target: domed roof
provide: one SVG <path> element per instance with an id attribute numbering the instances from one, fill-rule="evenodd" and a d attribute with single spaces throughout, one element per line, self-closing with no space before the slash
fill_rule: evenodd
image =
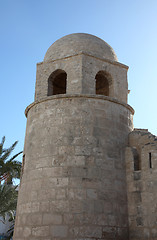
<path id="1" fill-rule="evenodd" d="M 113 61 L 118 61 L 117 57 L 114 51 L 111 47 L 111 46 L 101 39 L 93 35 L 82 33 L 74 33 L 76 34 L 71 34 L 63 37 L 52 44 L 47 51 L 44 58 L 44 61 L 49 61 L 53 60 L 67 57 L 75 55 L 83 52 L 84 53 L 100 58 L 107 59 Z"/>

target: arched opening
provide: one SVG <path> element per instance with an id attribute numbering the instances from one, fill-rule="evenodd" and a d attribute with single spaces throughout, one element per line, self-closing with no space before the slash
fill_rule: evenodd
<path id="1" fill-rule="evenodd" d="M 50 75 L 50 76 L 48 80 L 48 96 L 61 94 L 65 94 L 66 92 L 66 83 L 67 75 L 65 71 L 59 69 L 55 71 Z"/>
<path id="2" fill-rule="evenodd" d="M 96 75 L 95 77 L 96 81 L 96 94 L 102 95 L 109 96 L 110 92 L 109 94 L 109 88 L 111 84 L 112 80 L 111 82 L 111 76 L 107 73 L 103 71 L 99 71 Z"/>

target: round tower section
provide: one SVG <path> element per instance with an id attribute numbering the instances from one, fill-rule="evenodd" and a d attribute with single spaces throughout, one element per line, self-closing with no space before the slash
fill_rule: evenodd
<path id="1" fill-rule="evenodd" d="M 53 239 L 58 240 L 67 239 L 71 240 L 80 239 L 115 239 L 128 240 L 128 219 L 126 189 L 126 180 L 125 169 L 124 150 L 128 143 L 128 134 L 133 128 L 132 118 L 134 111 L 127 103 L 127 67 L 110 59 L 99 58 L 99 56 L 91 55 L 87 53 L 79 53 L 74 56 L 62 56 L 64 59 L 57 59 L 50 61 L 46 57 L 43 63 L 39 64 L 38 63 L 35 102 L 26 108 L 27 124 L 24 152 L 24 167 L 19 194 L 14 240 L 42 239 L 47 240 Z M 96 37 L 92 36 L 92 38 L 94 42 Z"/>

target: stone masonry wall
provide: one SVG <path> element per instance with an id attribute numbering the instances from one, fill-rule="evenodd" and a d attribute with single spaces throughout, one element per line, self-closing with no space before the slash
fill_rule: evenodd
<path id="1" fill-rule="evenodd" d="M 25 164 L 19 192 L 16 225 L 15 227 L 14 240 L 74 240 L 104 240 L 128 240 L 128 225 L 126 185 L 124 150 L 128 143 L 128 134 L 132 129 L 132 112 L 128 107 L 115 102 L 110 98 L 93 97 L 60 95 L 49 97 L 45 100 L 31 106 L 28 112 L 27 119 L 27 124 L 24 153 L 25 157 Z"/>
<path id="2" fill-rule="evenodd" d="M 124 65 L 119 63 L 106 60 L 99 59 L 92 56 L 89 56 L 85 54 L 81 54 L 69 57 L 64 59 L 60 59 L 53 61 L 48 62 L 44 62 L 37 64 L 36 90 L 35 93 L 35 101 L 38 101 L 47 97 L 48 83 L 48 78 L 55 70 L 59 69 L 64 70 L 67 74 L 67 89 L 66 94 L 96 94 L 95 83 L 95 78 L 96 74 L 100 71 L 104 71 L 110 74 L 112 82 L 110 89 L 110 94 L 109 96 L 114 98 L 122 102 L 127 103 L 128 88 L 127 77 L 127 73 L 128 67 Z"/>
<path id="3" fill-rule="evenodd" d="M 130 236 L 130 240 L 134 240 L 157 239 L 157 137 L 154 136 L 146 130 L 142 129 L 135 129 L 129 136 L 129 146 L 126 150 L 126 163 L 128 198 L 129 222 Z M 138 155 L 139 165 L 139 169 L 135 171 L 134 167 L 135 155 L 134 157 L 135 148 L 137 149 Z"/>

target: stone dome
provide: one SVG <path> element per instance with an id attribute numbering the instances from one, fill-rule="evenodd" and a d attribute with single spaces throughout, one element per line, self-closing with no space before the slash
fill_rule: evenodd
<path id="1" fill-rule="evenodd" d="M 44 61 L 50 61 L 67 57 L 82 53 L 84 53 L 103 59 L 107 59 L 113 61 L 118 61 L 117 57 L 114 51 L 111 47 L 111 46 L 101 39 L 93 35 L 82 33 L 74 33 L 76 34 L 71 34 L 63 37 L 52 44 L 47 51 L 44 58 Z"/>

